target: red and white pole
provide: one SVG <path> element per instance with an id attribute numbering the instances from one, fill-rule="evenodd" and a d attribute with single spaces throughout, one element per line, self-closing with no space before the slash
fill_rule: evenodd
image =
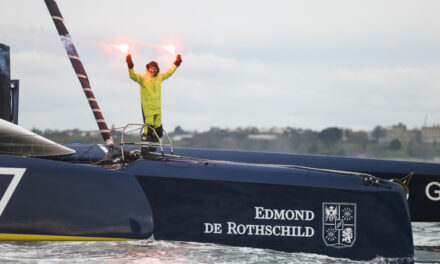
<path id="1" fill-rule="evenodd" d="M 45 0 L 46 5 L 52 18 L 54 23 L 71 63 L 80 82 L 94 115 L 102 136 L 105 141 L 107 145 L 113 148 L 114 142 L 107 125 L 102 114 L 97 102 L 91 89 L 89 80 L 86 73 L 78 54 L 75 48 L 71 37 L 64 23 L 64 20 L 62 16 L 55 0 Z"/>

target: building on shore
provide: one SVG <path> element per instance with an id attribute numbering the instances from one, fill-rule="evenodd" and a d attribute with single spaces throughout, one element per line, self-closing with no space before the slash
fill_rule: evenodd
<path id="1" fill-rule="evenodd" d="M 424 126 L 421 130 L 421 141 L 424 143 L 433 143 L 435 142 L 440 143 L 440 125 L 435 125 L 431 127 Z"/>
<path id="2" fill-rule="evenodd" d="M 384 143 L 388 143 L 397 138 L 400 142 L 405 144 L 417 139 L 419 132 L 417 129 L 409 130 L 407 128 L 403 123 L 399 123 L 396 125 L 392 125 L 391 129 L 387 129 L 386 134 L 386 136 L 381 141 Z"/>

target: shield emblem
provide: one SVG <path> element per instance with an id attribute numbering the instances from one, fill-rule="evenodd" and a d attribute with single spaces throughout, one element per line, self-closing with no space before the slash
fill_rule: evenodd
<path id="1" fill-rule="evenodd" d="M 338 248 L 352 247 L 356 239 L 356 203 L 338 203 L 324 202 L 322 205 L 322 237 L 326 245 L 326 246 Z"/>

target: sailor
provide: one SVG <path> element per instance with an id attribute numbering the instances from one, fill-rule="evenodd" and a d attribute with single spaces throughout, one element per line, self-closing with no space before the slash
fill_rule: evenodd
<path id="1" fill-rule="evenodd" d="M 145 74 L 136 73 L 133 69 L 134 65 L 132 61 L 131 54 L 126 55 L 126 60 L 129 70 L 129 77 L 140 85 L 141 100 L 142 112 L 145 126 L 143 135 L 141 136 L 142 141 L 157 142 L 163 135 L 161 107 L 161 86 L 162 82 L 170 77 L 180 65 L 182 61 L 180 53 L 178 54 L 174 63 L 167 71 L 161 73 L 158 63 L 154 61 L 149 62 L 146 66 Z M 150 151 L 155 151 L 155 148 L 150 148 Z M 154 128 L 155 132 L 150 128 Z"/>

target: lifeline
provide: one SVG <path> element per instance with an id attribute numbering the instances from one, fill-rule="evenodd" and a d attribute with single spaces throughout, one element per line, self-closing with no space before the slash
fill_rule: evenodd
<path id="1" fill-rule="evenodd" d="M 314 234 L 314 228 L 307 226 L 306 227 L 300 226 L 296 226 L 264 225 L 242 224 L 237 224 L 233 222 L 227 222 L 228 230 L 227 234 L 238 235 L 245 235 L 268 236 L 296 237 L 312 237 Z"/>

